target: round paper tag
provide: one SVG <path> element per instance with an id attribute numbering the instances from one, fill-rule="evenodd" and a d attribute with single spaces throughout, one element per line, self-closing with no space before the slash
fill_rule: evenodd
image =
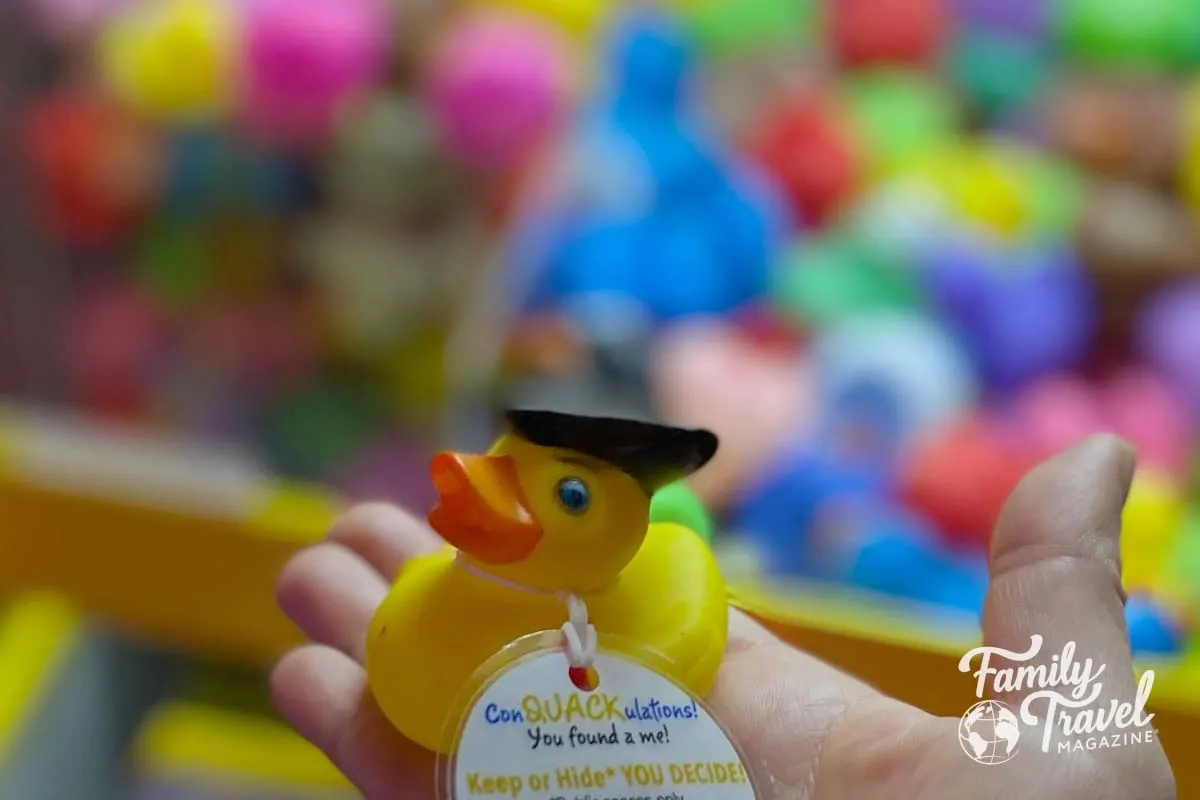
<path id="1" fill-rule="evenodd" d="M 701 703 L 673 681 L 629 658 L 603 651 L 597 655 L 594 668 L 584 677 L 570 670 L 561 648 L 542 649 L 510 663 L 480 692 L 462 720 L 456 751 L 443 778 L 443 795 L 458 800 L 507 797 L 534 800 L 752 800 L 756 797 L 751 775 L 729 737 Z"/>

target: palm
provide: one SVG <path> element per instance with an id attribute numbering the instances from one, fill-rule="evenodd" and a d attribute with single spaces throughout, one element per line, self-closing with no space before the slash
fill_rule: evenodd
<path id="1" fill-rule="evenodd" d="M 756 769 L 773 777 L 773 798 L 932 798 L 1070 797 L 1167 799 L 1175 795 L 1170 768 L 1157 744 L 1062 757 L 1030 752 L 1003 765 L 982 767 L 965 758 L 958 746 L 958 719 L 937 718 L 883 695 L 855 679 L 782 642 L 739 612 L 731 611 L 728 652 L 710 702 Z M 272 675 L 272 690 L 281 711 L 298 731 L 322 749 L 369 800 L 432 797 L 433 757 L 399 737 L 372 702 L 361 665 L 368 623 L 403 561 L 440 545 L 435 536 L 418 521 L 391 506 L 369 505 L 353 510 L 336 525 L 326 541 L 298 554 L 280 576 L 279 597 L 282 608 L 315 643 L 285 656 Z M 1031 474 L 1011 500 L 998 527 L 992 554 L 992 583 L 983 623 L 986 642 L 1022 650 L 1033 633 L 1042 634 L 1053 652 L 1069 639 L 1107 668 L 1106 694 L 1126 700 L 1135 696 L 1133 673 L 1124 627 L 1117 555 L 1120 512 L 1132 473 L 1133 458 L 1122 442 L 1100 437 L 1050 461 Z"/>

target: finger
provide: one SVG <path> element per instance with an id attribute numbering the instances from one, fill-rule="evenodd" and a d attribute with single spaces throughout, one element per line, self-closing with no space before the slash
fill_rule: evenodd
<path id="1" fill-rule="evenodd" d="M 729 610 L 727 644 L 725 654 L 729 655 L 767 643 L 775 641 L 780 641 L 777 636 L 756 620 L 740 610 L 731 606 Z"/>
<path id="2" fill-rule="evenodd" d="M 389 582 L 393 581 L 403 563 L 409 559 L 438 549 L 443 543 L 425 523 L 409 513 L 393 505 L 375 502 L 362 504 L 351 509 L 338 520 L 329 532 L 328 539 L 344 546 L 359 555 Z"/>
<path id="3" fill-rule="evenodd" d="M 424 800 L 433 796 L 434 764 L 432 755 L 402 737 L 387 721 L 369 693 L 364 670 L 343 653 L 318 645 L 309 645 L 286 655 L 272 672 L 270 683 L 272 696 L 281 714 L 302 736 L 324 752 L 330 760 L 363 794 L 367 800 Z"/>
<path id="4" fill-rule="evenodd" d="M 298 552 L 284 567 L 277 586 L 277 602 L 286 615 L 313 641 L 340 650 L 361 664 L 364 658 L 367 633 L 373 614 L 386 595 L 388 587 L 381 575 L 357 554 L 338 544 L 322 543 Z"/>
<path id="5" fill-rule="evenodd" d="M 729 647 L 708 703 L 752 764 L 750 769 L 773 778 L 776 784 L 772 797 L 808 796 L 822 742 L 833 725 L 858 703 L 881 697 L 874 689 L 812 656 L 789 646 L 739 610 L 731 610 Z"/>
<path id="6" fill-rule="evenodd" d="M 1134 698 L 1135 685 L 1124 614 L 1124 593 L 1121 586 L 1119 541 L 1122 509 L 1134 471 L 1135 459 L 1132 447 L 1116 437 L 1098 435 L 1039 465 L 1020 483 L 1001 514 L 992 543 L 991 582 L 983 619 L 985 644 L 1017 652 L 1029 651 L 1035 634 L 1044 640 L 1034 663 L 1050 666 L 1053 655 L 1061 654 L 1068 642 L 1075 642 L 1075 661 L 1081 665 L 1092 658 L 1095 669 L 1106 668 L 1100 682 L 1109 696 L 1128 701 Z M 1028 691 L 1000 692 L 1009 700 L 1019 701 Z"/>

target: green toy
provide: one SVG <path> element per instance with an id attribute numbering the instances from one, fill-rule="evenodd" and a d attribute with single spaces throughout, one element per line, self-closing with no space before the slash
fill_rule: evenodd
<path id="1" fill-rule="evenodd" d="M 1200 55 L 1200 20 L 1194 0 L 1063 0 L 1058 5 L 1059 15 L 1057 23 L 1062 46 L 1067 55 L 1096 66 L 1147 71 L 1177 70 L 1195 66 Z"/>
<path id="2" fill-rule="evenodd" d="M 1025 183 L 1028 193 L 1029 232 L 1032 237 L 1059 240 L 1073 236 L 1080 214 L 1085 187 L 1084 180 L 1077 168 L 1065 161 L 1042 154 L 1037 154 L 1032 158 L 1028 168 Z"/>
<path id="3" fill-rule="evenodd" d="M 326 378 L 285 396 L 266 414 L 260 436 L 275 468 L 285 475 L 307 479 L 329 478 L 329 471 L 370 441 L 382 428 L 385 418 L 383 406 L 374 393 L 352 383 Z"/>
<path id="4" fill-rule="evenodd" d="M 698 0 L 687 9 L 690 32 L 699 46 L 704 50 L 715 55 L 735 54 L 766 45 L 778 43 L 806 42 L 812 39 L 815 27 L 815 0 Z"/>
<path id="5" fill-rule="evenodd" d="M 701 498 L 684 482 L 675 482 L 657 491 L 652 498 L 650 512 L 650 522 L 672 522 L 685 526 L 699 534 L 706 541 L 712 541 L 714 523 Z"/>
<path id="6" fill-rule="evenodd" d="M 804 327 L 823 326 L 868 310 L 887 309 L 912 309 L 920 304 L 920 295 L 911 274 L 888 263 L 882 255 L 872 252 L 865 242 L 843 235 L 834 235 L 823 239 L 806 241 L 792 251 L 776 275 L 775 304 L 785 315 Z"/>
<path id="7" fill-rule="evenodd" d="M 1172 603 L 1183 607 L 1190 613 L 1200 613 L 1200 509 L 1193 508 L 1190 513 L 1171 548 L 1170 556 L 1166 559 L 1160 594 Z"/>
<path id="8" fill-rule="evenodd" d="M 952 141 L 956 135 L 957 119 L 949 94 L 944 87 L 923 74 L 899 70 L 877 70 L 852 76 L 847 80 L 843 99 L 849 115 L 864 147 L 870 169 L 877 173 L 888 173 L 908 162 Z"/>
<path id="9" fill-rule="evenodd" d="M 959 87 L 985 116 L 993 117 L 1022 109 L 1034 98 L 1045 76 L 1047 65 L 1045 55 L 1038 45 L 1023 39 L 987 31 L 963 30 L 956 38 L 949 57 L 949 65 Z"/>
<path id="10" fill-rule="evenodd" d="M 197 226 L 184 222 L 172 222 L 168 221 L 150 230 L 140 244 L 140 249 L 134 261 L 134 269 L 140 281 L 163 303 L 174 308 L 186 308 L 196 305 L 205 298 L 213 283 L 213 271 L 203 233 Z"/>

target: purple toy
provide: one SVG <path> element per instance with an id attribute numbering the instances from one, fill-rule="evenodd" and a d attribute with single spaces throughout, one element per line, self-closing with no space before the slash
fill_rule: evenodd
<path id="1" fill-rule="evenodd" d="M 378 79 L 386 66 L 387 47 L 392 35 L 391 18 L 382 0 L 253 0 L 248 6 L 245 37 L 245 112 L 252 127 L 277 139 L 306 141 L 327 133 L 346 101 Z"/>
<path id="2" fill-rule="evenodd" d="M 924 277 L 936 307 L 958 330 L 989 388 L 1003 393 L 1022 387 L 1036 378 L 1076 369 L 1088 356 L 1097 328 L 1097 297 L 1089 278 L 1068 251 L 1051 249 L 1016 252 L 1000 251 L 981 241 L 962 239 L 948 243 L 927 262 Z"/>
<path id="3" fill-rule="evenodd" d="M 995 33 L 1003 33 L 1039 41 L 1048 34 L 1052 4 L 1044 0 L 954 0 L 959 20 L 968 24 L 981 27 Z"/>
<path id="4" fill-rule="evenodd" d="M 1135 323 L 1136 344 L 1144 360 L 1171 382 L 1185 396 L 1192 409 L 1200 409 L 1200 300 L 1200 281 L 1189 281 L 1166 286 L 1144 304 Z"/>
<path id="5" fill-rule="evenodd" d="M 429 69 L 427 91 L 445 147 L 469 164 L 487 167 L 506 165 L 535 146 L 554 125 L 567 94 L 565 56 L 562 45 L 554 30 L 534 19 L 506 13 L 490 12 L 463 18 L 441 41 Z"/>

